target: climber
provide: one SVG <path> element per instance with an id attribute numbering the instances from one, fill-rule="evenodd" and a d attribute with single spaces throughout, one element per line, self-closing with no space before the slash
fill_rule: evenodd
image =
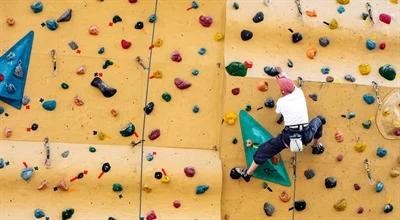
<path id="1" fill-rule="evenodd" d="M 282 114 L 285 126 L 281 133 L 275 137 L 260 145 L 253 157 L 253 161 L 251 165 L 248 169 L 236 167 L 231 170 L 231 177 L 238 180 L 241 176 L 246 182 L 248 182 L 257 168 L 257 167 L 276 155 L 284 149 L 288 148 L 293 152 L 299 152 L 303 150 L 303 145 L 306 145 L 313 141 L 312 146 L 312 154 L 322 154 L 324 151 L 324 145 L 318 140 L 322 137 L 323 125 L 327 122 L 323 116 L 317 116 L 309 122 L 306 101 L 302 89 L 294 85 L 293 81 L 289 79 L 282 73 L 276 76 L 276 81 L 281 91 L 282 95 L 276 102 L 276 113 Z"/>

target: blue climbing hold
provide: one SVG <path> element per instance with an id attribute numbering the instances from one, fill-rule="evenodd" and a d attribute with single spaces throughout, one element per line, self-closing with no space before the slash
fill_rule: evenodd
<path id="1" fill-rule="evenodd" d="M 33 169 L 29 167 L 27 168 L 25 168 L 22 170 L 20 175 L 22 179 L 25 179 L 23 180 L 27 181 L 32 177 L 33 173 Z"/>
<path id="2" fill-rule="evenodd" d="M 381 157 L 381 158 L 385 156 L 386 156 L 387 153 L 387 149 L 383 147 L 378 147 L 377 150 L 376 155 L 377 153 L 377 156 Z"/>
<path id="3" fill-rule="evenodd" d="M 43 9 L 43 3 L 41 1 L 37 1 L 35 2 L 31 5 L 32 12 L 33 11 L 35 13 L 40 13 Z"/>
<path id="4" fill-rule="evenodd" d="M 376 44 L 373 40 L 369 39 L 366 41 L 366 45 L 367 49 L 372 50 L 376 48 Z"/>
<path id="5" fill-rule="evenodd" d="M 45 217 L 45 212 L 41 209 L 35 209 L 34 212 L 35 219 L 36 217 L 37 219 Z"/>
<path id="6" fill-rule="evenodd" d="M 194 114 L 195 113 L 198 113 L 200 111 L 200 107 L 197 105 L 195 105 L 192 110 Z"/>
<path id="7" fill-rule="evenodd" d="M 150 15 L 148 20 L 149 20 L 150 23 L 152 23 L 156 22 L 157 18 L 158 17 L 154 14 Z"/>
<path id="8" fill-rule="evenodd" d="M 5 167 L 5 163 L 3 158 L 0 158 L 0 169 L 1 169 Z"/>
<path id="9" fill-rule="evenodd" d="M 329 74 L 330 70 L 330 68 L 326 66 L 327 67 L 322 67 L 321 69 L 321 73 L 325 75 L 328 74 Z"/>
<path id="10" fill-rule="evenodd" d="M 366 104 L 370 105 L 374 103 L 375 101 L 375 97 L 372 95 L 367 93 L 363 95 L 363 99 L 366 103 Z"/>
<path id="11" fill-rule="evenodd" d="M 370 120 L 368 120 L 364 122 L 363 121 L 362 125 L 364 129 L 369 129 L 371 127 L 372 123 L 372 121 Z"/>
<path id="12" fill-rule="evenodd" d="M 4 107 L 0 106 L 0 115 L 4 113 L 5 111 Z"/>
<path id="13" fill-rule="evenodd" d="M 194 69 L 193 68 L 192 73 L 193 76 L 197 76 L 200 72 L 198 69 Z"/>
<path id="14" fill-rule="evenodd" d="M 54 100 L 50 100 L 43 102 L 42 106 L 45 110 L 50 111 L 51 111 L 55 110 L 56 106 L 56 101 Z"/>
<path id="15" fill-rule="evenodd" d="M 340 14 L 344 13 L 345 12 L 345 8 L 341 5 L 337 8 L 337 12 Z"/>
<path id="16" fill-rule="evenodd" d="M 191 8 L 194 9 L 198 9 L 199 8 L 199 4 L 195 1 L 192 1 Z"/>
<path id="17" fill-rule="evenodd" d="M 207 51 L 206 48 L 200 48 L 198 52 L 200 55 L 204 55 L 206 52 Z"/>
<path id="18" fill-rule="evenodd" d="M 57 29 L 58 28 L 58 24 L 56 20 L 52 19 L 50 19 L 46 21 L 46 25 L 48 29 L 53 31 Z"/>
<path id="19" fill-rule="evenodd" d="M 383 182 L 379 181 L 378 181 L 376 185 L 376 192 L 381 192 L 383 190 L 384 186 Z"/>
<path id="20" fill-rule="evenodd" d="M 103 47 L 102 47 L 98 50 L 98 54 L 103 54 L 105 52 L 105 48 Z"/>
<path id="21" fill-rule="evenodd" d="M 146 156 L 146 160 L 148 161 L 152 161 L 154 158 L 154 157 L 153 153 L 148 153 Z"/>
<path id="22" fill-rule="evenodd" d="M 196 194 L 202 194 L 206 192 L 209 188 L 209 186 L 207 185 L 200 185 L 196 187 Z"/>

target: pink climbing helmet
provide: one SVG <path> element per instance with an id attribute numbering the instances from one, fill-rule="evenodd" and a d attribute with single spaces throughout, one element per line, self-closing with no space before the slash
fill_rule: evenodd
<path id="1" fill-rule="evenodd" d="M 276 77 L 277 83 L 278 85 L 283 94 L 285 95 L 289 94 L 293 92 L 295 88 L 293 81 L 285 77 L 279 76 Z"/>

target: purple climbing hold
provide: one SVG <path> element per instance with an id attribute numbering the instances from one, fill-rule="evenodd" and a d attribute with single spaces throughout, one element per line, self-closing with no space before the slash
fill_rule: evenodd
<path id="1" fill-rule="evenodd" d="M 199 18 L 199 23 L 204 27 L 210 27 L 212 25 L 213 21 L 213 20 L 211 16 L 207 16 L 201 15 Z"/>
<path id="2" fill-rule="evenodd" d="M 253 33 L 251 31 L 247 30 L 242 30 L 241 33 L 241 38 L 243 41 L 247 41 L 251 39 L 252 39 L 253 35 Z"/>
<path id="3" fill-rule="evenodd" d="M 185 167 L 184 170 L 185 175 L 188 177 L 192 177 L 194 176 L 196 172 L 194 167 Z"/>
<path id="4" fill-rule="evenodd" d="M 148 136 L 148 137 L 150 140 L 154 140 L 158 138 L 159 137 L 161 133 L 160 134 L 160 129 L 155 129 L 153 130 L 152 130 Z"/>
<path id="5" fill-rule="evenodd" d="M 178 78 L 175 78 L 174 81 L 174 83 L 177 88 L 182 90 L 185 89 L 189 88 L 191 85 L 191 83 L 182 79 Z"/>
<path id="6" fill-rule="evenodd" d="M 175 62 L 180 62 L 182 61 L 182 57 L 180 53 L 177 51 L 173 51 L 171 55 L 171 60 Z"/>

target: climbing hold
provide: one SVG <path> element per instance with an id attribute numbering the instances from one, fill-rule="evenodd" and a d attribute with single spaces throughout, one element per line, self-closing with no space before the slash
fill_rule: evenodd
<path id="1" fill-rule="evenodd" d="M 386 79 L 391 81 L 395 79 L 396 75 L 396 71 L 395 71 L 394 67 L 389 64 L 386 64 L 382 66 L 379 69 L 379 74 Z"/>
<path id="2" fill-rule="evenodd" d="M 337 8 L 337 12 L 340 14 L 344 13 L 345 12 L 345 8 L 341 5 Z"/>
<path id="3" fill-rule="evenodd" d="M 79 48 L 78 44 L 74 41 L 70 41 L 68 44 L 71 49 L 74 50 L 78 49 Z"/>
<path id="4" fill-rule="evenodd" d="M 334 81 L 334 77 L 330 76 L 327 76 L 326 78 L 326 82 L 329 82 L 330 83 Z"/>
<path id="5" fill-rule="evenodd" d="M 370 105 L 374 103 L 375 101 L 375 97 L 372 95 L 368 93 L 367 93 L 363 95 L 363 100 L 364 100 L 366 104 Z"/>
<path id="6" fill-rule="evenodd" d="M 193 113 L 198 113 L 200 111 L 200 107 L 198 105 L 194 105 L 192 109 Z"/>
<path id="7" fill-rule="evenodd" d="M 199 23 L 204 27 L 209 27 L 211 26 L 213 22 L 213 18 L 211 16 L 207 16 L 201 15 L 199 18 Z"/>
<path id="8" fill-rule="evenodd" d="M 384 211 L 384 213 L 388 213 L 392 212 L 394 208 L 392 204 L 388 203 L 386 204 L 385 204 L 383 209 Z"/>
<path id="9" fill-rule="evenodd" d="M 335 140 L 340 143 L 341 142 L 343 142 L 344 138 L 344 133 L 340 131 L 337 131 L 335 134 Z"/>
<path id="10" fill-rule="evenodd" d="M 264 106 L 268 108 L 274 108 L 275 106 L 275 100 L 274 102 L 273 98 L 269 97 L 271 98 L 269 98 L 264 102 Z"/>
<path id="11" fill-rule="evenodd" d="M 387 152 L 387 149 L 383 147 L 378 147 L 376 151 L 376 155 L 382 158 L 386 156 Z"/>
<path id="12" fill-rule="evenodd" d="M 391 177 L 396 177 L 400 176 L 400 167 L 395 167 L 391 169 L 390 174 Z"/>
<path id="13" fill-rule="evenodd" d="M 330 23 L 329 24 L 329 28 L 333 30 L 338 28 L 338 21 L 336 19 L 332 19 Z"/>
<path id="14" fill-rule="evenodd" d="M 235 136 L 232 140 L 232 144 L 237 144 L 238 142 L 238 140 Z"/>
<path id="15" fill-rule="evenodd" d="M 339 162 L 342 161 L 344 156 L 342 155 L 344 154 L 339 154 L 336 156 L 336 160 Z"/>
<path id="16" fill-rule="evenodd" d="M 139 30 L 142 29 L 143 29 L 144 25 L 145 24 L 141 21 L 139 21 L 135 24 L 134 28 Z"/>
<path id="17" fill-rule="evenodd" d="M 313 169 L 308 169 L 304 171 L 304 176 L 308 179 L 310 179 L 314 177 L 315 175 L 315 173 Z"/>
<path id="18" fill-rule="evenodd" d="M 5 129 L 4 127 L 3 133 L 4 137 L 9 138 L 11 137 L 13 133 L 11 129 L 11 128 L 6 127 Z"/>
<path id="19" fill-rule="evenodd" d="M 317 53 L 317 49 L 314 47 L 310 48 L 306 51 L 306 53 L 307 57 L 311 59 L 315 59 L 313 58 L 315 57 Z"/>
<path id="20" fill-rule="evenodd" d="M 337 183 L 337 181 L 335 177 L 328 177 L 326 178 L 325 179 L 325 187 L 328 188 L 332 188 L 336 187 Z"/>
<path id="21" fill-rule="evenodd" d="M 384 186 L 383 182 L 379 181 L 376 183 L 376 192 L 381 192 L 383 190 Z"/>
<path id="22" fill-rule="evenodd" d="M 328 74 L 329 74 L 330 70 L 330 68 L 326 66 L 321 68 L 321 73 L 325 75 Z"/>
<path id="23" fill-rule="evenodd" d="M 188 177 L 192 177 L 194 176 L 196 172 L 194 167 L 185 167 L 184 170 L 185 175 Z"/>
<path id="24" fill-rule="evenodd" d="M 293 62 L 289 59 L 288 60 L 287 65 L 290 69 L 291 68 L 294 66 Z"/>
<path id="25" fill-rule="evenodd" d="M 112 21 L 114 24 L 120 22 L 122 22 L 122 18 L 118 15 L 115 15 L 112 19 Z"/>
<path id="26" fill-rule="evenodd" d="M 168 92 L 164 92 L 161 97 L 162 97 L 163 100 L 167 102 L 171 101 L 171 97 L 172 98 L 170 94 Z"/>
<path id="27" fill-rule="evenodd" d="M 366 148 L 366 144 L 364 143 L 358 142 L 354 145 L 354 149 L 358 152 L 363 152 Z"/>
<path id="28" fill-rule="evenodd" d="M 175 208 L 179 208 L 181 206 L 181 202 L 179 200 L 175 200 L 173 203 L 173 205 Z"/>
<path id="29" fill-rule="evenodd" d="M 180 53 L 179 52 L 175 50 L 175 51 L 172 52 L 171 56 L 171 60 L 175 62 L 180 62 L 182 61 L 182 57 Z"/>
<path id="30" fill-rule="evenodd" d="M 54 31 L 55 30 L 58 28 L 58 24 L 56 20 L 52 19 L 50 19 L 46 21 L 46 27 L 50 30 Z"/>
<path id="31" fill-rule="evenodd" d="M 182 90 L 185 89 L 189 88 L 192 84 L 189 82 L 179 78 L 175 78 L 174 81 L 174 83 L 177 88 Z"/>
<path id="32" fill-rule="evenodd" d="M 236 96 L 237 95 L 240 93 L 240 88 L 233 88 L 231 91 L 232 94 Z"/>
<path id="33" fill-rule="evenodd" d="M 364 122 L 363 121 L 362 125 L 364 129 L 369 129 L 371 127 L 372 123 L 372 121 L 370 120 L 368 120 Z"/>
<path id="34" fill-rule="evenodd" d="M 61 85 L 61 88 L 64 89 L 68 89 L 69 87 L 70 86 L 66 83 L 64 81 Z"/>
<path id="35" fill-rule="evenodd" d="M 92 25 L 90 26 L 88 31 L 90 35 L 98 35 L 99 31 L 97 26 L 96 25 Z"/>
<path id="36" fill-rule="evenodd" d="M 319 41 L 320 46 L 325 47 L 329 45 L 330 43 L 329 39 L 326 37 L 321 37 L 320 36 Z"/>
<path id="37" fill-rule="evenodd" d="M 337 0 L 337 3 L 344 5 L 345 5 L 349 4 L 350 0 Z"/>
<path id="38" fill-rule="evenodd" d="M 146 160 L 148 161 L 152 161 L 154 158 L 154 157 L 153 153 L 148 153 L 146 156 Z"/>
<path id="39" fill-rule="evenodd" d="M 386 47 L 386 43 L 383 42 L 379 44 L 379 48 L 382 50 L 384 50 Z"/>
<path id="40" fill-rule="evenodd" d="M 251 105 L 248 104 L 247 106 L 246 104 L 245 111 L 249 112 L 250 111 L 251 111 L 252 108 Z"/>
<path id="41" fill-rule="evenodd" d="M 70 20 L 72 17 L 72 9 L 67 9 L 57 20 L 57 22 L 66 22 L 70 21 Z"/>
<path id="42" fill-rule="evenodd" d="M 159 137 L 161 133 L 160 134 L 160 129 L 155 129 L 153 130 L 152 130 L 148 136 L 148 137 L 150 140 L 154 140 L 158 138 Z"/>
<path id="43" fill-rule="evenodd" d="M 62 212 L 62 220 L 66 220 L 71 218 L 74 213 L 75 210 L 73 208 L 69 208 L 63 211 Z"/>
<path id="44" fill-rule="evenodd" d="M 376 44 L 373 40 L 369 39 L 367 39 L 366 44 L 366 46 L 368 50 L 372 50 L 376 48 Z"/>
<path id="45" fill-rule="evenodd" d="M 152 190 L 153 189 L 149 186 L 145 184 L 143 187 L 143 191 L 147 192 L 145 193 L 150 193 Z"/>
<path id="46" fill-rule="evenodd" d="M 96 77 L 92 80 L 91 85 L 91 86 L 95 87 L 99 89 L 103 95 L 105 97 L 109 98 L 115 95 L 117 91 L 117 89 L 111 87 L 106 84 L 101 78 L 97 77 Z"/>
<path id="47" fill-rule="evenodd" d="M 121 47 L 124 49 L 129 49 L 131 47 L 132 43 L 128 41 L 123 39 L 122 41 L 121 39 Z"/>
<path id="48" fill-rule="evenodd" d="M 39 125 L 35 123 L 34 122 L 31 126 L 31 130 L 36 131 L 37 130 Z"/>
<path id="49" fill-rule="evenodd" d="M 146 214 L 146 220 L 156 220 L 157 218 L 157 217 L 154 210 L 152 210 Z"/>
<path id="50" fill-rule="evenodd" d="M 120 131 L 121 136 L 126 137 L 132 136 L 133 135 L 135 131 L 135 127 L 132 122 L 128 122 L 128 124 L 122 129 Z"/>
<path id="51" fill-rule="evenodd" d="M 264 68 L 264 72 L 268 75 L 274 77 L 281 73 L 282 71 L 280 67 L 269 66 L 265 66 Z"/>
<path id="52" fill-rule="evenodd" d="M 235 61 L 233 62 L 232 62 L 227 66 L 225 68 L 229 75 L 234 76 L 241 76 L 243 77 L 247 75 L 247 68 L 244 64 L 240 62 Z"/>
<path id="53" fill-rule="evenodd" d="M 22 170 L 20 175 L 22 179 L 25 179 L 23 180 L 27 181 L 32 177 L 33 173 L 34 170 L 30 167 L 27 167 Z"/>
<path id="54" fill-rule="evenodd" d="M 349 112 L 347 116 L 347 119 L 351 119 L 355 117 L 356 116 L 355 112 Z"/>
<path id="55" fill-rule="evenodd" d="M 251 31 L 247 30 L 246 31 L 245 29 L 241 31 L 241 38 L 243 41 L 247 41 L 251 39 L 252 39 L 253 35 L 253 33 Z"/>
<path id="56" fill-rule="evenodd" d="M 78 96 L 75 96 L 74 99 L 74 104 L 78 106 L 80 106 L 84 105 L 84 102 L 82 98 Z"/>
<path id="57" fill-rule="evenodd" d="M 317 17 L 317 14 L 315 10 L 306 10 L 306 15 L 310 17 Z"/>
<path id="58" fill-rule="evenodd" d="M 362 187 L 358 184 L 356 182 L 353 186 L 356 191 L 360 190 L 361 188 Z"/>
<path id="59" fill-rule="evenodd" d="M 384 23 L 386 24 L 390 24 L 391 22 L 391 16 L 385 13 L 381 13 L 379 16 L 379 20 Z"/>
<path id="60" fill-rule="evenodd" d="M 0 169 L 4 168 L 6 164 L 5 163 L 3 158 L 0 158 Z"/>
<path id="61" fill-rule="evenodd" d="M 233 3 L 233 8 L 237 10 L 239 9 L 239 4 L 236 2 Z"/>
<path id="62" fill-rule="evenodd" d="M 49 111 L 51 111 L 55 110 L 56 106 L 56 101 L 54 100 L 46 100 L 48 101 L 44 101 L 42 104 L 42 106 L 45 110 Z"/>
<path id="63" fill-rule="evenodd" d="M 27 96 L 23 96 L 22 100 L 22 104 L 25 106 L 29 104 L 30 102 L 30 98 Z"/>
<path id="64" fill-rule="evenodd" d="M 305 200 L 297 200 L 299 201 L 295 201 L 294 206 L 295 210 L 297 211 L 301 211 L 305 209 L 306 208 L 306 204 Z"/>
<path id="65" fill-rule="evenodd" d="M 368 75 L 371 71 L 371 65 L 369 64 L 360 64 L 358 68 L 359 68 L 359 71 L 361 75 Z"/>
<path id="66" fill-rule="evenodd" d="M 0 115 L 4 113 L 5 111 L 4 107 L 0 106 Z"/>
<path id="67" fill-rule="evenodd" d="M 252 20 L 253 20 L 254 23 L 258 23 L 264 20 L 264 16 L 263 12 L 259 11 L 260 12 L 257 12 L 255 16 L 254 16 Z"/>
<path id="68" fill-rule="evenodd" d="M 115 192 L 119 192 L 123 191 L 123 186 L 122 185 L 118 183 L 114 183 L 112 186 L 112 190 Z"/>
<path id="69" fill-rule="evenodd" d="M 318 101 L 318 95 L 314 93 L 313 94 L 309 94 L 309 97 L 314 101 Z"/>
<path id="70" fill-rule="evenodd" d="M 361 18 L 364 20 L 366 20 L 369 16 L 369 14 L 364 12 L 361 14 Z"/>
<path id="71" fill-rule="evenodd" d="M 202 194 L 206 192 L 209 188 L 209 186 L 207 185 L 198 185 L 196 188 L 196 194 Z"/>
<path id="72" fill-rule="evenodd" d="M 86 67 L 84 65 L 80 65 L 82 66 L 78 67 L 77 71 L 76 69 L 76 74 L 81 75 L 85 74 L 86 70 Z"/>
<path id="73" fill-rule="evenodd" d="M 282 202 L 286 202 L 290 201 L 291 197 L 286 191 L 282 191 L 280 195 L 279 196 L 279 197 Z"/>
<path id="74" fill-rule="evenodd" d="M 36 209 L 35 208 L 34 213 L 35 218 L 39 218 L 37 219 L 45 217 L 45 212 L 41 209 Z"/>
<path id="75" fill-rule="evenodd" d="M 198 50 L 198 54 L 203 55 L 205 54 L 207 50 L 205 49 L 207 48 L 201 48 Z"/>
<path id="76" fill-rule="evenodd" d="M 345 80 L 351 82 L 355 82 L 356 81 L 355 77 L 350 74 L 346 74 L 344 77 Z"/>
<path id="77" fill-rule="evenodd" d="M 148 115 L 153 111 L 154 107 L 154 102 L 149 102 L 149 104 L 148 102 L 144 108 L 145 113 Z"/>
<path id="78" fill-rule="evenodd" d="M 244 62 L 244 65 L 247 66 L 245 67 L 249 69 L 253 67 L 253 62 L 252 61 L 248 61 L 248 60 Z"/>
<path id="79" fill-rule="evenodd" d="M 291 38 L 292 38 L 292 42 L 295 43 L 296 43 L 300 42 L 303 38 L 302 34 L 298 32 L 294 32 L 296 33 L 292 33 Z"/>
<path id="80" fill-rule="evenodd" d="M 237 119 L 237 115 L 233 112 L 228 112 L 230 113 L 226 113 L 224 116 L 224 122 L 225 122 L 230 125 L 234 125 Z"/>
<path id="81" fill-rule="evenodd" d="M 364 212 L 364 208 L 363 207 L 359 207 L 357 210 L 358 215 L 359 214 L 362 214 Z"/>
<path id="82" fill-rule="evenodd" d="M 103 54 L 105 52 L 105 48 L 104 47 L 101 47 L 100 49 L 99 47 L 98 54 Z"/>
<path id="83" fill-rule="evenodd" d="M 346 199 L 342 198 L 344 199 L 342 199 L 338 201 L 334 204 L 334 207 L 336 211 L 343 211 L 345 210 L 347 206 L 347 202 Z"/>
<path id="84" fill-rule="evenodd" d="M 6 19 L 6 23 L 10 26 L 13 26 L 15 23 L 15 19 L 11 17 L 9 17 Z"/>
<path id="85" fill-rule="evenodd" d="M 69 155 L 70 151 L 66 150 L 68 151 L 64 151 L 61 155 L 63 158 L 67 158 Z"/>
<path id="86" fill-rule="evenodd" d="M 99 140 L 103 140 L 107 137 L 105 133 L 100 131 L 100 132 L 97 133 L 97 136 Z"/>
<path id="87" fill-rule="evenodd" d="M 222 41 L 220 40 L 224 39 L 224 34 L 220 32 L 217 32 L 214 36 L 214 40 L 217 41 Z"/>
<path id="88" fill-rule="evenodd" d="M 32 12 L 33 11 L 35 13 L 39 13 L 43 10 L 43 6 L 44 7 L 42 2 L 41 1 L 37 1 L 35 2 L 31 5 Z"/>
<path id="89" fill-rule="evenodd" d="M 264 204 L 264 211 L 267 216 L 272 216 L 275 210 L 274 206 L 271 204 L 267 202 L 265 203 Z"/>
<path id="90" fill-rule="evenodd" d="M 260 80 L 262 81 L 259 81 L 257 85 L 257 89 L 261 92 L 265 92 L 268 91 L 269 85 L 268 87 L 268 82 L 264 80 Z"/>

